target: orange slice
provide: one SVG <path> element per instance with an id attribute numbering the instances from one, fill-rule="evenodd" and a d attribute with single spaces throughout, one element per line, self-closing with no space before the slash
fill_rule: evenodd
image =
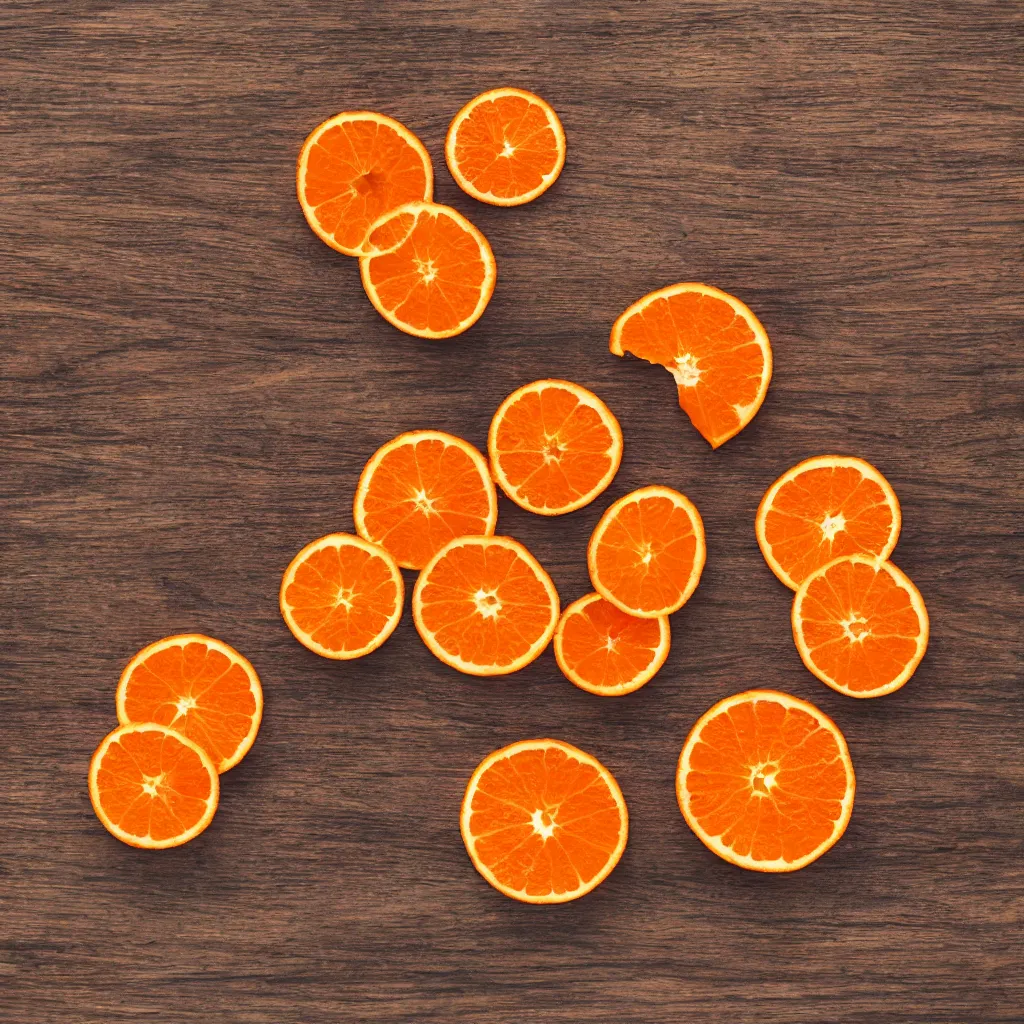
<path id="1" fill-rule="evenodd" d="M 365 466 L 358 482 L 354 505 L 354 522 L 359 535 L 388 549 L 402 568 L 421 569 L 446 544 L 459 535 L 493 535 L 497 520 L 497 496 L 486 460 L 476 448 L 456 436 L 438 431 L 422 430 L 404 433 L 378 449 Z"/>
<path id="2" fill-rule="evenodd" d="M 209 754 L 219 773 L 236 766 L 252 746 L 261 722 L 263 707 L 263 696 L 260 681 L 251 663 L 230 646 L 218 640 L 198 634 L 185 634 L 168 637 L 147 646 L 134 656 L 122 672 L 116 692 L 117 717 L 121 724 L 153 722 L 172 728 L 203 748 Z"/>
<path id="3" fill-rule="evenodd" d="M 855 776 L 847 745 L 839 728 L 814 705 L 779 692 L 755 689 L 718 702 L 696 722 L 685 743 L 678 764 L 676 787 L 679 805 L 689 826 L 709 849 L 736 866 L 764 872 L 790 872 L 806 866 L 830 849 L 845 831 L 853 809 Z"/>
<path id="4" fill-rule="evenodd" d="M 279 595 L 280 610 L 287 626 L 298 641 L 310 650 L 324 657 L 336 660 L 349 660 L 361 657 L 375 650 L 391 635 L 400 620 L 404 598 L 404 584 L 398 566 L 392 556 L 382 547 L 350 534 L 331 534 L 309 543 L 297 554 L 284 572 Z"/>
<path id="5" fill-rule="evenodd" d="M 907 682 L 924 656 L 929 636 L 929 619 L 922 596 L 910 579 L 889 561 L 859 555 L 844 556 L 821 567 L 804 580 L 796 594 L 792 608 L 792 626 L 797 648 L 806 667 L 820 680 L 839 692 L 854 697 L 877 697 L 897 690 Z"/>
<path id="6" fill-rule="evenodd" d="M 492 295 L 496 279 L 496 265 L 492 251 L 484 235 L 461 214 L 449 207 L 426 202 L 409 202 L 385 213 L 372 225 L 367 236 L 366 251 L 360 260 L 361 277 L 366 293 L 380 314 L 401 331 L 421 338 L 444 339 L 463 333 L 481 317 Z"/>
<path id="7" fill-rule="evenodd" d="M 627 614 L 645 618 L 656 618 L 673 613 L 685 604 L 698 584 L 705 561 L 705 541 L 702 520 L 695 506 L 682 494 L 664 486 L 648 486 L 625 495 L 607 509 L 590 538 L 587 554 L 591 582 L 600 595 Z"/>
<path id="8" fill-rule="evenodd" d="M 489 427 L 488 446 L 493 476 L 506 495 L 523 508 L 542 515 L 558 515 L 577 510 L 592 501 L 609 486 L 621 463 L 623 444 L 620 426 L 608 407 L 594 393 L 565 380 L 541 380 L 526 385 L 509 395 L 498 409 Z"/>
<path id="9" fill-rule="evenodd" d="M 309 226 L 327 245 L 347 255 L 359 256 L 369 227 L 386 211 L 407 202 L 432 199 L 433 175 L 431 160 L 421 141 L 401 123 L 378 113 L 359 111 L 341 113 L 320 124 L 306 139 L 298 156 L 296 176 L 298 199 Z"/>
<path id="10" fill-rule="evenodd" d="M 550 187 L 562 171 L 566 153 L 565 135 L 559 119 L 549 104 L 535 94 L 515 88 L 498 88 L 478 95 L 463 107 L 454 118 L 447 133 L 445 149 L 446 161 L 454 179 L 462 189 L 477 200 L 499 206 L 521 205 L 535 199 Z"/>
<path id="11" fill-rule="evenodd" d="M 856 553 L 887 558 L 896 545 L 901 525 L 901 511 L 896 495 L 885 477 L 870 464 L 858 458 L 830 455 L 823 455 L 805 460 L 787 471 L 768 488 L 757 510 L 755 529 L 759 546 L 772 571 L 789 588 L 795 590 L 810 573 L 838 557 Z"/>
<path id="12" fill-rule="evenodd" d="M 217 770 L 209 755 L 199 746 L 182 734 L 163 725 L 149 722 L 121 726 L 105 737 L 91 759 L 88 778 L 90 798 L 97 817 L 110 833 L 127 844 L 145 849 L 161 849 L 182 845 L 199 835 L 211 822 L 219 801 L 219 783 Z"/>
<path id="13" fill-rule="evenodd" d="M 556 629 L 553 644 L 556 661 L 567 678 L 582 689 L 601 696 L 620 696 L 637 690 L 651 679 L 664 664 L 670 650 L 670 630 L 668 617 L 640 618 L 626 614 L 594 592 L 579 599 L 564 610 Z"/>
<path id="14" fill-rule="evenodd" d="M 440 660 L 464 673 L 480 676 L 507 674 L 523 668 L 538 657 L 550 641 L 558 621 L 560 599 L 548 574 L 524 546 L 510 538 L 466 536 L 451 541 L 432 558 L 420 575 L 414 589 L 412 606 L 415 625 L 426 645 Z"/>
<path id="15" fill-rule="evenodd" d="M 640 299 L 621 314 L 611 330 L 610 351 L 621 357 L 625 352 L 667 368 L 677 383 L 679 404 L 702 435 L 715 449 L 733 437 L 753 419 L 766 395 L 772 371 L 772 354 L 768 338 L 758 319 L 742 301 L 716 288 L 695 283 L 681 283 L 657 290 Z"/>
<path id="16" fill-rule="evenodd" d="M 567 743 L 550 739 L 520 741 L 496 751 L 483 760 L 469 781 L 462 804 L 460 823 L 464 843 L 473 865 L 488 882 L 505 895 L 524 902 L 542 904 L 569 902 L 591 891 L 607 877 L 621 858 L 628 837 L 628 814 L 623 795 L 613 775 L 597 759 Z"/>

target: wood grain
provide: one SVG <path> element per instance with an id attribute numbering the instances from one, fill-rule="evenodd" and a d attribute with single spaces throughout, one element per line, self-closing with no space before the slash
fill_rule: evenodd
<path id="1" fill-rule="evenodd" d="M 7 2 L 1 12 L 4 162 L 0 203 L 4 426 L 0 821 L 0 1017 L 6 1022 L 545 1022 L 996 1022 L 1022 1019 L 1021 531 L 1023 8 L 1014 2 L 507 3 Z M 276 612 L 279 575 L 302 543 L 351 524 L 350 505 L 360 466 L 380 442 L 415 426 L 448 429 L 482 446 L 491 412 L 518 384 L 564 375 L 598 391 L 622 420 L 627 453 L 608 500 L 649 482 L 679 487 L 701 508 L 710 555 L 698 594 L 673 621 L 673 653 L 656 680 L 627 699 L 596 699 L 563 681 L 550 653 L 512 679 L 463 678 L 430 657 L 406 617 L 383 649 L 360 663 L 330 664 L 296 645 Z M 892 697 L 858 703 L 825 689 L 802 668 L 789 632 L 789 600 L 758 554 L 751 522 L 770 480 L 801 458 L 828 450 L 861 455 L 880 467 L 898 491 L 906 520 L 894 559 L 920 586 L 932 614 L 932 647 L 912 682 Z M 329 250 L 306 228 L 294 197 L 293 164 L 302 138 L 318 121 L 347 107 L 383 110 L 416 130 L 436 160 L 438 198 L 466 213 L 489 237 L 500 265 L 497 292 L 479 325 L 452 343 L 420 342 L 393 331 L 364 300 L 355 263 Z M 147 641 L 199 629 L 239 647 L 263 675 L 268 710 L 255 748 L 227 777 L 216 822 L 191 846 L 153 855 L 116 843 L 93 818 L 84 781 L 89 754 L 114 721 L 113 692 L 121 666 Z M 846 731 L 858 773 L 857 803 L 847 836 L 822 861 L 790 877 L 762 877 L 734 869 L 707 852 L 685 826 L 673 800 L 673 766 L 689 726 L 715 699 L 758 684 L 814 700 Z M 495 893 L 471 870 L 459 837 L 456 812 L 467 777 L 484 754 L 513 739 L 549 734 L 583 746 L 615 771 L 631 808 L 631 841 L 617 871 L 587 899 L 555 909 L 519 906 Z M 765 323 L 777 366 L 765 407 L 741 435 L 713 453 L 681 415 L 664 371 L 606 353 L 614 316 L 649 289 L 679 280 L 708 281 L 742 297 Z M 569 157 L 562 179 L 537 202 L 516 210 L 488 209 L 458 192 L 442 163 L 449 117 L 475 92 L 508 82 L 541 92 L 564 118 Z M 550 570 L 565 603 L 586 592 L 585 542 L 605 503 L 550 522 L 502 502 L 499 529 L 524 541 Z"/>

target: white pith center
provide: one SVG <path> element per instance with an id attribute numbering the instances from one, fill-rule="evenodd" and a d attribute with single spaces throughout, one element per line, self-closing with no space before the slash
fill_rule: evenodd
<path id="1" fill-rule="evenodd" d="M 515 149 L 507 139 L 504 142 L 503 147 L 499 155 L 500 157 L 509 158 L 515 153 Z"/>
<path id="2" fill-rule="evenodd" d="M 669 368 L 678 385 L 684 387 L 693 387 L 700 381 L 701 371 L 698 366 L 696 357 L 689 353 L 676 357 L 675 366 Z"/>
<path id="3" fill-rule="evenodd" d="M 827 514 L 821 522 L 820 527 L 824 537 L 827 541 L 831 542 L 839 532 L 845 529 L 845 518 L 841 512 L 836 515 Z"/>
<path id="4" fill-rule="evenodd" d="M 414 261 L 416 268 L 422 279 L 423 283 L 430 284 L 437 276 L 437 269 L 432 259 L 422 260 L 414 256 Z"/>
<path id="5" fill-rule="evenodd" d="M 616 647 L 617 642 L 615 637 L 609 635 L 606 639 L 605 646 L 606 650 L 610 653 L 614 651 Z"/>
<path id="6" fill-rule="evenodd" d="M 479 589 L 474 595 L 475 604 L 477 612 L 486 619 L 492 618 L 496 618 L 501 611 L 502 605 L 495 592 Z"/>
<path id="7" fill-rule="evenodd" d="M 420 489 L 415 492 L 413 496 L 413 500 L 417 510 L 426 515 L 436 514 L 434 503 L 434 499 L 427 495 L 424 489 Z"/>
<path id="8" fill-rule="evenodd" d="M 852 643 L 862 643 L 867 637 L 871 635 L 871 631 L 867 627 L 867 619 L 857 614 L 854 614 L 841 622 L 843 628 L 845 637 Z"/>
<path id="9" fill-rule="evenodd" d="M 176 717 L 185 717 L 189 711 L 197 706 L 196 700 L 191 696 L 187 696 L 179 699 L 175 704 L 176 712 Z"/>
<path id="10" fill-rule="evenodd" d="M 158 790 L 165 778 L 165 774 L 161 774 L 157 776 L 150 776 L 144 775 L 143 778 L 142 788 L 144 793 L 154 797 L 158 795 Z"/>
<path id="11" fill-rule="evenodd" d="M 777 765 L 770 763 L 763 763 L 750 768 L 750 784 L 755 794 L 762 797 L 770 795 L 772 788 L 776 785 L 778 769 Z"/>
<path id="12" fill-rule="evenodd" d="M 553 435 L 545 435 L 545 441 L 543 449 L 543 455 L 546 463 L 549 464 L 559 460 L 564 450 L 557 437 Z"/>
<path id="13" fill-rule="evenodd" d="M 354 592 L 351 588 L 340 587 L 336 596 L 336 607 L 343 606 L 349 611 L 353 605 Z"/>
<path id="14" fill-rule="evenodd" d="M 549 814 L 538 809 L 532 813 L 531 820 L 535 833 L 541 836 L 545 841 L 553 835 L 556 827 L 553 817 Z"/>
<path id="15" fill-rule="evenodd" d="M 653 561 L 653 549 L 651 543 L 644 543 L 638 550 L 640 557 L 640 561 L 644 566 L 648 566 Z"/>

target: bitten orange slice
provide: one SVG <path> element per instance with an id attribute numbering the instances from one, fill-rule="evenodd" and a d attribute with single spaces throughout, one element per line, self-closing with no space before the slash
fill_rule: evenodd
<path id="1" fill-rule="evenodd" d="M 121 724 L 153 722 L 170 727 L 199 745 L 208 753 L 219 772 L 227 771 L 241 760 L 253 744 L 262 719 L 263 695 L 259 678 L 249 661 L 227 644 L 204 635 L 185 634 L 168 637 L 147 646 L 134 656 L 122 672 L 116 694 L 117 717 Z"/>
<path id="2" fill-rule="evenodd" d="M 859 555 L 844 556 L 821 567 L 804 580 L 796 594 L 792 608 L 792 624 L 795 642 L 804 664 L 816 677 L 837 691 L 853 697 L 877 697 L 897 690 L 909 680 L 925 654 L 929 635 L 929 619 L 922 596 L 910 579 L 889 561 Z"/>
<path id="3" fill-rule="evenodd" d="M 464 842 L 473 865 L 488 882 L 505 895 L 524 902 L 542 904 L 569 902 L 591 891 L 607 877 L 621 858 L 628 837 L 628 813 L 623 795 L 612 773 L 592 756 L 567 743 L 550 739 L 520 741 L 496 751 L 483 760 L 469 781 L 462 804 L 460 823 Z"/>
<path id="4" fill-rule="evenodd" d="M 625 495 L 607 509 L 590 538 L 587 555 L 591 582 L 598 593 L 625 613 L 644 618 L 656 618 L 673 613 L 684 605 L 696 588 L 704 565 L 706 552 L 703 524 L 696 507 L 682 494 L 664 486 L 648 486 Z"/>
<path id="5" fill-rule="evenodd" d="M 494 534 L 498 513 L 496 492 L 486 460 L 476 448 L 460 438 L 439 431 L 423 430 L 404 433 L 381 447 L 366 464 L 357 485 L 353 515 L 358 534 L 388 549 L 402 568 L 422 569 L 435 553 L 457 536 Z"/>
<path id="6" fill-rule="evenodd" d="M 432 199 L 433 175 L 431 160 L 421 141 L 400 122 L 378 113 L 358 111 L 341 113 L 320 124 L 306 139 L 298 156 L 296 178 L 298 199 L 309 226 L 327 245 L 347 255 L 358 256 L 363 250 L 363 242 L 370 227 L 383 213 L 407 202 Z"/>
<path id="7" fill-rule="evenodd" d="M 890 484 L 876 468 L 859 458 L 831 455 L 824 455 L 805 460 L 788 470 L 769 487 L 760 503 L 755 520 L 755 530 L 759 546 L 771 570 L 789 588 L 795 590 L 810 573 L 836 558 L 854 553 L 887 558 L 896 545 L 901 525 L 900 504 Z"/>
<path id="8" fill-rule="evenodd" d="M 535 94 L 515 88 L 497 88 L 478 95 L 460 110 L 449 127 L 445 148 L 446 161 L 455 181 L 469 195 L 483 202 L 501 206 L 513 206 L 526 203 L 538 197 L 554 183 L 564 166 L 566 151 L 565 135 L 559 119 L 549 104 Z"/>
<path id="9" fill-rule="evenodd" d="M 779 692 L 755 689 L 719 701 L 696 722 L 685 743 L 678 764 L 676 788 L 679 805 L 689 826 L 709 849 L 736 866 L 764 872 L 790 872 L 806 866 L 830 849 L 846 829 L 854 806 L 855 776 L 847 745 L 839 728 L 814 705 Z"/>
<path id="10" fill-rule="evenodd" d="M 414 589 L 412 606 L 415 626 L 427 646 L 440 660 L 464 673 L 480 676 L 507 674 L 523 668 L 538 657 L 550 641 L 558 621 L 560 599 L 548 574 L 524 546 L 509 537 L 465 536 L 451 541 L 432 558 L 420 575 Z"/>
<path id="11" fill-rule="evenodd" d="M 105 737 L 91 759 L 88 780 L 90 799 L 100 821 L 111 834 L 129 845 L 149 849 L 161 849 L 182 845 L 199 835 L 211 822 L 219 801 L 219 783 L 217 770 L 209 755 L 198 745 L 182 734 L 163 725 L 147 722 L 121 726 Z"/>
<path id="12" fill-rule="evenodd" d="M 410 202 L 386 212 L 370 227 L 360 264 L 361 277 L 366 293 L 380 314 L 401 331 L 421 338 L 444 339 L 463 333 L 479 319 L 493 294 L 496 278 L 496 266 L 492 250 L 484 235 L 460 213 L 449 207 L 427 202 Z"/>
<path id="13" fill-rule="evenodd" d="M 605 403 L 590 391 L 568 381 L 541 380 L 525 385 L 509 395 L 498 409 L 490 425 L 488 446 L 493 476 L 506 495 L 523 508 L 542 515 L 557 515 L 571 512 L 591 502 L 612 482 L 621 462 L 623 443 L 620 425 Z"/>
<path id="14" fill-rule="evenodd" d="M 556 629 L 553 644 L 556 661 L 567 678 L 582 689 L 601 696 L 620 696 L 637 690 L 651 679 L 664 664 L 670 650 L 670 628 L 667 616 L 650 619 L 628 615 L 594 592 L 579 599 L 564 610 Z"/>
<path id="15" fill-rule="evenodd" d="M 611 331 L 610 350 L 621 357 L 625 352 L 667 368 L 677 383 L 679 404 L 701 434 L 715 449 L 733 437 L 751 421 L 765 399 L 772 371 L 772 352 L 766 332 L 752 311 L 740 300 L 716 288 L 696 283 L 680 283 L 652 292 L 629 307 L 617 319 Z"/>
<path id="16" fill-rule="evenodd" d="M 392 633 L 400 620 L 404 597 L 404 584 L 398 566 L 392 556 L 382 547 L 350 534 L 331 534 L 309 543 L 297 554 L 284 572 L 279 597 L 281 613 L 292 634 L 307 648 L 324 657 L 336 660 L 349 660 L 361 657 L 377 649 Z"/>

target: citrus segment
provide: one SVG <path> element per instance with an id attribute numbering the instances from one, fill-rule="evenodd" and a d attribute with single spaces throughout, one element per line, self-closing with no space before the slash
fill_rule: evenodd
<path id="1" fill-rule="evenodd" d="M 695 506 L 683 495 L 667 487 L 649 486 L 627 494 L 607 509 L 590 538 L 587 555 L 591 582 L 600 595 L 627 614 L 647 618 L 655 618 L 675 612 L 689 599 L 698 584 L 705 560 L 705 542 L 702 520 Z"/>
<path id="2" fill-rule="evenodd" d="M 558 621 L 559 599 L 551 579 L 525 547 L 508 537 L 466 537 L 456 538 L 437 553 L 419 575 L 413 594 L 413 614 L 416 627 L 429 649 L 445 663 L 465 673 L 482 677 L 516 672 L 537 658 L 551 639 Z"/>
<path id="3" fill-rule="evenodd" d="M 730 863 L 748 869 L 769 872 L 785 872 L 802 868 L 824 854 L 844 833 L 852 812 L 855 788 L 854 770 L 845 739 L 836 725 L 814 705 L 779 692 L 755 689 L 718 702 L 696 722 L 685 743 L 678 764 L 676 784 L 678 803 L 689 826 L 707 847 Z"/>
<path id="4" fill-rule="evenodd" d="M 422 569 L 435 553 L 457 536 L 493 534 L 497 520 L 497 495 L 486 460 L 476 448 L 460 438 L 438 431 L 423 430 L 404 433 L 381 447 L 367 463 L 358 481 L 353 512 L 357 533 L 389 550 L 402 568 Z"/>
<path id="5" fill-rule="evenodd" d="M 463 190 L 480 201 L 501 206 L 521 205 L 535 199 L 552 185 L 564 166 L 566 151 L 565 136 L 560 121 L 551 106 L 535 94 L 515 88 L 499 88 L 480 94 L 464 106 L 454 118 L 447 133 L 445 149 L 446 161 L 454 179 Z"/>
<path id="6" fill-rule="evenodd" d="M 519 741 L 492 753 L 480 764 L 469 781 L 462 805 L 460 822 L 463 839 L 472 863 L 486 880 L 505 895 L 529 903 L 562 903 L 583 896 L 603 881 L 618 863 L 627 842 L 629 816 L 621 790 L 611 773 L 596 759 L 570 744 L 550 739 Z"/>
<path id="7" fill-rule="evenodd" d="M 380 546 L 348 534 L 331 534 L 310 543 L 297 554 L 284 572 L 279 597 L 281 613 L 292 634 L 307 648 L 324 657 L 336 660 L 349 660 L 363 656 L 378 648 L 393 632 L 401 616 L 404 597 L 404 584 L 398 566 L 392 556 Z"/>
<path id="8" fill-rule="evenodd" d="M 815 676 L 835 690 L 853 697 L 876 697 L 892 692 L 906 684 L 925 654 L 929 633 L 929 618 L 921 594 L 909 578 L 890 562 L 861 555 L 844 556 L 817 569 L 799 587 L 792 606 L 792 626 L 797 647 L 804 664 Z"/>
<path id="9" fill-rule="evenodd" d="M 791 468 L 768 488 L 757 510 L 755 529 L 761 551 L 775 575 L 794 591 L 810 573 L 833 559 L 855 553 L 887 558 L 895 547 L 901 526 L 901 512 L 898 500 L 890 484 L 875 467 L 859 458 L 825 455 L 808 459 Z"/>
<path id="10" fill-rule="evenodd" d="M 449 207 L 426 202 L 410 202 L 387 212 L 370 227 L 360 264 L 361 278 L 368 297 L 381 315 L 398 329 L 420 338 L 439 339 L 453 337 L 468 329 L 480 318 L 493 292 L 496 278 L 496 263 L 485 236 L 463 216 Z"/>
<path id="11" fill-rule="evenodd" d="M 772 355 L 768 337 L 752 311 L 738 299 L 718 289 L 701 284 L 681 283 L 652 292 L 626 309 L 616 321 L 611 331 L 610 350 L 621 357 L 625 352 L 667 368 L 677 383 L 679 403 L 702 436 L 716 449 L 752 421 L 766 395 L 772 371 Z"/>
<path id="12" fill-rule="evenodd" d="M 381 114 L 361 111 L 340 113 L 319 125 L 306 139 L 298 157 L 296 179 L 299 201 L 309 226 L 326 244 L 347 255 L 358 256 L 363 250 L 363 243 L 370 226 L 388 210 L 411 201 L 428 201 L 432 198 L 433 175 L 430 157 L 420 140 L 401 123 Z"/>
<path id="13" fill-rule="evenodd" d="M 199 746 L 182 734 L 157 723 L 148 722 L 123 725 L 105 737 L 91 758 L 88 780 L 90 798 L 97 817 L 112 835 L 129 845 L 150 849 L 162 849 L 180 845 L 193 839 L 207 827 L 214 816 L 219 801 L 219 783 L 217 770 L 209 755 Z"/>
<path id="14" fill-rule="evenodd" d="M 197 633 L 169 637 L 149 645 L 135 655 L 122 672 L 116 694 L 117 717 L 121 724 L 152 722 L 167 726 L 184 735 L 205 749 L 220 773 L 228 770 L 241 760 L 253 744 L 262 719 L 263 697 L 260 681 L 252 665 L 234 649 L 221 641 Z"/>
<path id="15" fill-rule="evenodd" d="M 493 476 L 506 495 L 523 508 L 542 515 L 559 515 L 585 506 L 606 489 L 617 472 L 622 456 L 623 442 L 620 426 L 608 407 L 593 393 L 571 382 L 558 380 L 540 380 L 524 386 L 509 395 L 498 409 L 490 425 L 488 446 Z"/>
<path id="16" fill-rule="evenodd" d="M 553 640 L 556 661 L 567 678 L 582 689 L 603 696 L 617 696 L 633 692 L 651 679 L 664 664 L 670 649 L 670 630 L 668 617 L 663 616 L 655 619 L 631 617 L 595 593 L 584 596 L 566 608 L 559 621 Z"/>

